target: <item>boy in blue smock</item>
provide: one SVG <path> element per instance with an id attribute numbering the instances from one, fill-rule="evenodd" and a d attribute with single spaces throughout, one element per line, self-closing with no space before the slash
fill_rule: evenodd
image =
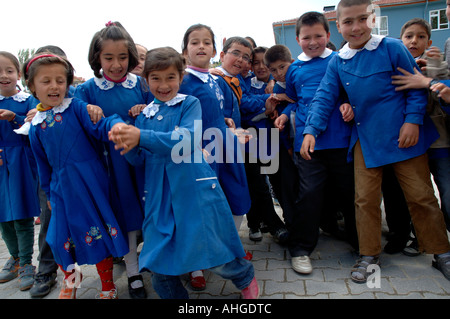
<path id="1" fill-rule="evenodd" d="M 289 246 L 289 251 L 292 257 L 291 264 L 295 271 L 304 274 L 312 273 L 312 268 L 309 256 L 315 248 L 318 241 L 321 216 L 326 207 L 325 202 L 332 201 L 326 195 L 326 190 L 330 189 L 332 194 L 345 217 L 351 244 L 356 247 L 356 232 L 354 222 L 354 195 L 353 172 L 352 164 L 347 162 L 347 156 L 350 139 L 351 127 L 343 118 L 345 113 L 340 111 L 341 100 L 339 98 L 330 105 L 334 106 L 331 116 L 326 123 L 327 127 L 324 133 L 317 141 L 316 151 L 308 161 L 299 156 L 306 119 L 311 102 L 330 61 L 336 53 L 327 48 L 330 35 L 328 22 L 322 13 L 315 12 L 307 12 L 298 19 L 296 28 L 297 40 L 303 51 L 296 61 L 290 66 L 286 75 L 286 94 L 296 101 L 295 110 L 295 129 L 294 150 L 296 154 L 295 160 L 299 177 L 299 196 L 296 209 L 289 230 L 290 235 Z M 284 115 L 281 119 L 282 125 L 288 120 L 288 116 Z M 343 104 L 343 110 L 349 111 L 349 104 Z"/>
<path id="2" fill-rule="evenodd" d="M 371 0 L 341 0 L 337 8 L 337 26 L 347 43 L 339 53 L 329 62 L 327 71 L 319 87 L 309 112 L 300 153 L 303 158 L 310 160 L 314 149 L 316 138 L 325 130 L 327 122 L 340 95 L 340 91 L 344 89 L 353 108 L 355 123 L 352 132 L 351 147 L 353 151 L 355 171 L 355 198 L 356 220 L 360 252 L 360 257 L 351 270 L 351 279 L 358 283 L 365 283 L 370 273 L 366 268 L 372 264 L 378 265 L 381 248 L 381 186 L 383 166 L 391 163 L 408 203 L 421 250 L 434 255 L 433 265 L 450 280 L 450 247 L 442 214 L 432 186 L 426 153 L 427 149 L 437 137 L 436 132 L 424 116 L 426 111 L 427 97 L 425 90 L 416 90 L 396 91 L 391 81 L 392 76 L 400 73 L 396 69 L 400 67 L 411 73 L 417 65 L 414 60 L 400 40 L 372 35 L 371 31 L 375 20 L 375 16 Z"/>

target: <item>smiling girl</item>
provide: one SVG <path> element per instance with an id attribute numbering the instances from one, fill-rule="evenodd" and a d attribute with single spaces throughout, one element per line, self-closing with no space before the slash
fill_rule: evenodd
<path id="1" fill-rule="evenodd" d="M 113 210 L 110 205 L 112 194 L 109 188 L 107 174 L 93 145 L 91 136 L 96 139 L 107 140 L 107 132 L 114 126 L 125 125 L 117 115 L 102 119 L 94 125 L 87 110 L 87 103 L 75 98 L 66 98 L 69 87 L 73 80 L 73 68 L 66 59 L 52 54 L 37 55 L 24 65 L 24 75 L 30 90 L 40 102 L 37 106 L 38 111 L 32 121 L 29 135 L 33 152 L 37 161 L 40 183 L 47 196 L 52 212 L 46 239 L 52 250 L 55 260 L 65 275 L 60 294 L 61 299 L 75 298 L 76 287 L 72 281 L 74 277 L 72 270 L 74 264 L 95 264 L 102 282 L 102 291 L 99 298 L 117 299 L 117 291 L 113 281 L 112 270 L 113 265 L 111 256 L 122 256 L 128 252 L 126 237 L 117 221 Z"/>
<path id="2" fill-rule="evenodd" d="M 35 107 L 38 102 L 29 94 L 17 91 L 17 83 L 21 77 L 19 62 L 15 56 L 8 52 L 0 51 L 0 58 L 0 231 L 11 256 L 0 273 L 0 283 L 9 281 L 19 276 L 19 290 L 29 289 L 33 283 L 34 266 L 32 266 L 32 261 L 34 238 L 34 217 L 39 216 L 40 212 L 38 199 L 36 171 L 35 164 L 27 136 L 15 134 L 14 129 L 18 129 L 25 121 L 27 112 Z"/>
<path id="3" fill-rule="evenodd" d="M 134 124 L 134 119 L 127 113 L 132 107 L 141 104 L 147 105 L 153 98 L 151 94 L 142 90 L 141 78 L 130 72 L 139 64 L 136 46 L 132 38 L 119 22 L 109 22 L 105 27 L 94 35 L 89 50 L 89 63 L 96 76 L 76 88 L 75 96 L 91 104 L 95 104 L 102 108 L 106 117 L 117 113 L 127 124 Z M 132 298 L 146 298 L 146 292 L 143 286 L 143 280 L 138 271 L 137 246 L 137 237 L 140 232 L 144 215 L 143 173 L 139 167 L 133 167 L 116 151 L 111 143 L 100 144 L 98 150 L 102 155 L 108 169 L 112 186 L 118 195 L 117 204 L 119 217 L 128 233 L 130 252 L 127 256 L 124 256 L 129 284 L 129 291 Z"/>

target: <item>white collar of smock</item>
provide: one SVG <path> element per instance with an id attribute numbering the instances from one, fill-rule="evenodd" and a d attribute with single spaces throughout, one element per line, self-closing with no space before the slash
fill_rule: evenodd
<path id="1" fill-rule="evenodd" d="M 307 62 L 311 60 L 313 59 L 307 55 L 303 52 L 298 56 L 299 61 Z M 326 47 L 324 51 L 319 57 L 324 59 L 331 55 L 333 51 L 331 49 L 327 48 Z"/>
<path id="2" fill-rule="evenodd" d="M 220 70 L 224 73 L 224 75 L 231 77 L 236 77 L 232 75 L 228 72 L 221 66 L 220 66 L 216 68 Z"/>
<path id="3" fill-rule="evenodd" d="M 132 73 L 128 73 L 125 81 L 120 83 L 116 83 L 108 80 L 104 77 L 103 76 L 100 78 L 94 77 L 94 81 L 97 86 L 102 90 L 108 90 L 112 89 L 115 85 L 120 85 L 124 87 L 124 88 L 131 89 L 135 87 L 139 78 L 136 75 Z"/>
<path id="4" fill-rule="evenodd" d="M 150 118 L 154 116 L 159 110 L 160 103 L 155 103 L 157 102 L 153 101 L 148 105 L 146 106 L 142 112 L 148 118 Z M 173 99 L 162 104 L 164 104 L 169 106 L 173 106 L 175 105 L 186 99 L 187 95 L 182 94 L 178 93 Z"/>
<path id="5" fill-rule="evenodd" d="M 30 95 L 31 94 L 29 94 L 25 92 L 21 91 L 12 96 L 11 97 L 14 101 L 18 102 L 22 102 L 26 100 L 27 100 Z M 9 98 L 0 94 L 0 100 L 5 100 L 3 99 Z"/>
<path id="6" fill-rule="evenodd" d="M 259 80 L 255 77 L 254 77 L 252 78 L 251 79 L 251 86 L 257 89 L 262 89 L 265 84 L 265 82 Z"/>
<path id="7" fill-rule="evenodd" d="M 342 59 L 346 59 L 347 60 L 352 58 L 359 52 L 365 49 L 369 51 L 373 51 L 373 50 L 377 49 L 380 44 L 385 36 L 376 35 L 372 35 L 372 37 L 366 44 L 363 48 L 359 49 L 354 49 L 350 48 L 348 43 L 339 51 L 339 55 Z"/>
<path id="8" fill-rule="evenodd" d="M 284 89 L 286 89 L 286 82 L 281 82 L 277 81 L 276 83 Z"/>
<path id="9" fill-rule="evenodd" d="M 186 68 L 185 71 L 191 74 L 192 74 L 201 80 L 202 82 L 207 83 L 209 82 L 210 74 L 208 73 L 201 72 L 190 68 Z"/>
<path id="10" fill-rule="evenodd" d="M 65 98 L 62 103 L 61 105 L 52 108 L 53 113 L 63 113 L 70 105 L 72 101 L 72 98 Z M 46 119 L 47 115 L 47 111 L 38 111 L 32 120 L 32 125 L 35 126 L 41 123 Z"/>

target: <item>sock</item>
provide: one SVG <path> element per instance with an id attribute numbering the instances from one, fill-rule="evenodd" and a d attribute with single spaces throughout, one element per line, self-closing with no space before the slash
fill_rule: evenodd
<path id="1" fill-rule="evenodd" d="M 137 236 L 140 231 L 132 231 L 128 233 L 129 247 L 129 252 L 124 257 L 124 261 L 126 265 L 126 270 L 128 278 L 139 275 L 139 268 L 137 252 Z M 135 280 L 130 284 L 133 289 L 143 287 L 143 282 L 140 280 Z"/>
<path id="2" fill-rule="evenodd" d="M 115 286 L 113 280 L 113 258 L 111 257 L 107 257 L 109 258 L 106 258 L 102 261 L 96 264 L 98 274 L 99 274 L 101 281 L 102 287 L 102 291 L 109 291 L 115 289 Z"/>

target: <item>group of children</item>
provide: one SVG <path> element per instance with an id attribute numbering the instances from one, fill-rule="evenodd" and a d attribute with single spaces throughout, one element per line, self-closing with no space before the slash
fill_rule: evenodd
<path id="1" fill-rule="evenodd" d="M 369 264 L 378 264 L 381 251 L 381 199 L 395 191 L 381 186 L 388 175 L 398 182 L 408 214 L 393 214 L 385 201 L 387 224 L 398 241 L 389 248 L 392 253 L 403 250 L 412 232 L 419 251 L 434 254 L 433 264 L 450 281 L 450 247 L 444 218 L 449 218 L 449 172 L 450 156 L 448 68 L 437 49 L 426 51 L 431 44 L 429 26 L 423 19 L 413 19 L 403 26 L 401 40 L 371 35 L 371 0 L 341 0 L 337 8 L 337 26 L 347 43 L 337 53 L 328 48 L 330 33 L 327 19 L 319 12 L 307 12 L 297 20 L 296 35 L 303 52 L 294 62 L 287 46 L 255 47 L 250 38 L 234 37 L 227 39 L 220 54 L 221 66 L 210 70 L 210 61 L 217 54 L 212 28 L 201 24 L 191 26 L 184 35 L 181 54 L 169 47 L 148 50 L 135 42 L 119 22 L 111 22 L 94 35 L 89 50 L 89 61 L 95 77 L 73 88 L 74 69 L 63 53 L 46 46 L 22 66 L 12 54 L 0 51 L 0 168 L 1 190 L 0 228 L 11 257 L 0 273 L 0 283 L 19 277 L 21 290 L 31 289 L 32 296 L 44 296 L 55 282 L 57 267 L 65 274 L 59 298 L 74 298 L 82 276 L 75 265 L 95 264 L 103 286 L 98 298 L 117 299 L 112 271 L 114 257 L 124 257 L 131 298 L 147 298 L 141 271 L 151 271 L 153 288 L 161 298 L 189 298 L 180 276 L 188 273 L 192 289 L 206 289 L 203 270 L 207 269 L 233 282 L 246 300 L 259 297 L 259 290 L 250 254 L 243 249 L 238 232 L 246 214 L 250 240 L 259 241 L 265 231 L 290 250 L 292 269 L 304 275 L 313 272 L 310 257 L 318 242 L 320 228 L 332 232 L 338 231 L 336 215 L 343 214 L 346 240 L 361 255 L 349 274 L 354 282 L 367 282 Z M 38 274 L 32 264 L 34 218 L 46 210 L 48 216 L 42 220 Z M 19 91 L 16 85 L 23 75 L 31 94 Z M 430 177 L 430 169 L 439 190 L 441 207 L 436 199 Z M 273 193 L 283 210 L 283 219 L 274 211 Z M 136 248 L 142 239 L 143 245 L 139 257 Z M 38 191 L 44 194 L 39 207 Z"/>

